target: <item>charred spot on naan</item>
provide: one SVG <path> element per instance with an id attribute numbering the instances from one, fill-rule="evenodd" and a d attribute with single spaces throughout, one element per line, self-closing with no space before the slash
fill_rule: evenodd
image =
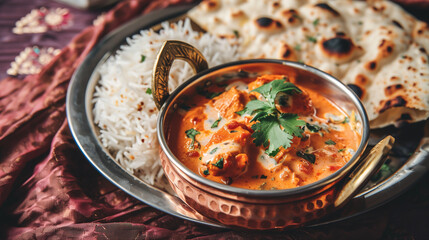
<path id="1" fill-rule="evenodd" d="M 370 81 L 369 79 L 366 75 L 362 74 L 358 74 L 357 76 L 356 74 L 355 80 L 355 84 L 356 84 L 360 86 L 365 86 L 370 83 Z"/>
<path id="2" fill-rule="evenodd" d="M 209 12 L 215 11 L 219 9 L 220 8 L 220 4 L 219 0 L 206 0 L 202 1 L 200 6 L 206 11 Z"/>
<path id="3" fill-rule="evenodd" d="M 404 29 L 402 25 L 397 21 L 396 20 L 392 20 L 392 23 L 396 26 L 401 29 Z"/>
<path id="4" fill-rule="evenodd" d="M 338 12 L 329 5 L 330 4 L 324 3 L 317 3 L 319 4 L 315 4 L 315 7 L 322 9 L 322 10 L 330 13 L 331 15 L 336 16 L 340 16 L 339 12 Z"/>
<path id="5" fill-rule="evenodd" d="M 393 85 L 387 86 L 385 89 L 385 95 L 387 96 L 391 96 L 404 89 L 404 86 L 401 84 L 395 84 Z"/>
<path id="6" fill-rule="evenodd" d="M 319 47 L 324 56 L 335 60 L 342 63 L 346 62 L 352 59 L 357 53 L 361 49 L 358 47 L 356 47 L 352 40 L 344 34 L 337 34 L 337 36 L 329 39 L 323 39 L 319 43 Z"/>
<path id="7" fill-rule="evenodd" d="M 293 61 L 297 61 L 298 59 L 295 53 L 294 48 L 285 43 L 281 45 L 280 51 L 280 55 L 279 55 L 281 59 Z"/>
<path id="8" fill-rule="evenodd" d="M 275 19 L 273 19 L 269 17 L 259 17 L 261 18 L 257 18 L 254 22 L 257 28 L 257 29 L 262 30 L 266 32 L 277 32 L 283 29 L 283 24 L 279 21 Z"/>
<path id="9" fill-rule="evenodd" d="M 393 98 L 388 100 L 381 100 L 380 103 L 381 108 L 378 111 L 378 113 L 382 113 L 391 108 L 396 107 L 405 107 L 407 103 L 403 96 L 397 96 Z"/>
<path id="10" fill-rule="evenodd" d="M 284 10 L 281 14 L 284 18 L 286 24 L 291 26 L 296 25 L 302 22 L 302 17 L 300 17 L 299 13 L 294 9 L 290 9 L 288 10 Z"/>

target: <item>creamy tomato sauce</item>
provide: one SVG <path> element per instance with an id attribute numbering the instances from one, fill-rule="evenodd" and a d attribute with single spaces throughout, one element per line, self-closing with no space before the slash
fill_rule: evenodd
<path id="1" fill-rule="evenodd" d="M 255 114 L 244 114 L 240 116 L 237 112 L 243 110 L 248 102 L 254 99 L 264 100 L 260 93 L 250 91 L 277 79 L 282 79 L 286 77 L 277 75 L 266 75 L 255 78 L 243 78 L 226 81 L 219 85 L 213 84 L 207 87 L 197 89 L 188 95 L 181 108 L 173 114 L 173 118 L 168 130 L 168 140 L 169 146 L 177 158 L 190 169 L 201 176 L 217 182 L 241 188 L 266 190 L 292 188 L 314 182 L 331 174 L 346 164 L 358 147 L 361 137 L 354 129 L 354 116 L 348 116 L 332 102 L 317 93 L 295 83 L 302 92 L 282 97 L 282 93 L 277 94 L 275 107 L 279 112 L 297 114 L 300 120 L 304 120 L 306 124 L 302 126 L 303 132 L 301 137 L 293 136 L 290 147 L 286 148 L 280 147 L 275 155 L 271 156 L 266 153 L 267 148 L 262 145 L 257 146 L 254 141 L 252 125 L 258 122 L 251 121 Z"/>

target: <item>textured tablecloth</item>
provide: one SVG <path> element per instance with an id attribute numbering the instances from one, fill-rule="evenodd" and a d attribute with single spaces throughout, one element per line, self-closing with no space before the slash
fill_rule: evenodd
<path id="1" fill-rule="evenodd" d="M 93 168 L 80 151 L 71 136 L 65 116 L 65 96 L 69 81 L 74 71 L 97 42 L 111 30 L 135 17 L 155 9 L 191 1 L 173 0 L 160 1 L 130 0 L 108 8 L 94 11 L 72 9 L 62 4 L 45 0 L 2 0 L 0 4 L 0 75 L 0 106 L 0 239 L 162 239 L 166 238 L 181 239 L 191 238 L 204 239 L 249 239 L 253 238 L 274 239 L 429 239 L 429 203 L 428 174 L 402 196 L 385 205 L 360 216 L 338 223 L 312 228 L 304 228 L 282 232 L 246 232 L 214 229 L 171 216 L 154 209 L 136 200 L 114 186 Z M 429 2 L 420 0 L 399 1 L 416 15 L 428 19 Z M 27 26 L 25 18 L 18 25 L 14 24 L 29 12 L 36 8 L 35 13 L 27 18 L 37 18 L 38 25 Z M 36 70 L 31 64 L 42 68 L 41 73 L 28 75 L 21 72 Z M 21 57 L 14 59 L 26 47 L 30 47 Z M 10 68 L 9 73 L 16 72 L 17 76 L 11 77 L 5 73 Z M 36 33 L 22 33 L 26 31 L 44 31 Z M 12 60 L 16 63 L 13 68 L 10 64 Z M 100 13 L 101 18 L 93 22 Z M 27 60 L 31 65 L 23 66 Z M 53 14 L 48 20 L 47 14 Z"/>

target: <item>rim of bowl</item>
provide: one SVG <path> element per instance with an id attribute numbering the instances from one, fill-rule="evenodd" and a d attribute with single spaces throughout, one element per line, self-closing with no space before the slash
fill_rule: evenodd
<path id="1" fill-rule="evenodd" d="M 185 174 L 194 180 L 210 187 L 226 192 L 234 194 L 256 197 L 279 197 L 293 195 L 298 195 L 317 190 L 334 182 L 343 177 L 357 162 L 367 145 L 369 137 L 369 120 L 364 106 L 354 92 L 346 85 L 334 77 L 318 69 L 302 63 L 276 59 L 251 59 L 247 60 L 241 60 L 218 65 L 200 72 L 193 76 L 177 87 L 163 104 L 157 119 L 157 135 L 161 148 L 171 162 Z M 330 82 L 349 96 L 356 107 L 362 119 L 362 137 L 358 148 L 349 161 L 345 165 L 335 172 L 326 177 L 312 183 L 293 188 L 272 190 L 255 190 L 235 187 L 219 183 L 205 178 L 187 168 L 171 151 L 166 141 L 164 129 L 164 119 L 168 106 L 172 104 L 175 97 L 181 93 L 181 91 L 196 80 L 209 73 L 214 72 L 220 69 L 233 66 L 254 63 L 271 63 L 284 65 L 302 70 L 307 71 L 326 81 Z"/>

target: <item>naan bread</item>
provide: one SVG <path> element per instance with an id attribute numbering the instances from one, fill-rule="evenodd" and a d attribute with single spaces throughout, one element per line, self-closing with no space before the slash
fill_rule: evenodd
<path id="1" fill-rule="evenodd" d="M 429 115 L 429 25 L 419 21 L 392 2 L 384 1 L 357 1 L 339 0 L 317 1 L 293 0 L 274 1 L 262 0 L 205 0 L 187 14 L 205 30 L 223 37 L 232 38 L 239 37 L 240 49 L 243 58 L 276 58 L 303 62 L 329 73 L 347 84 L 357 92 L 367 110 L 372 129 L 402 122 L 414 122 L 426 119 Z"/>

